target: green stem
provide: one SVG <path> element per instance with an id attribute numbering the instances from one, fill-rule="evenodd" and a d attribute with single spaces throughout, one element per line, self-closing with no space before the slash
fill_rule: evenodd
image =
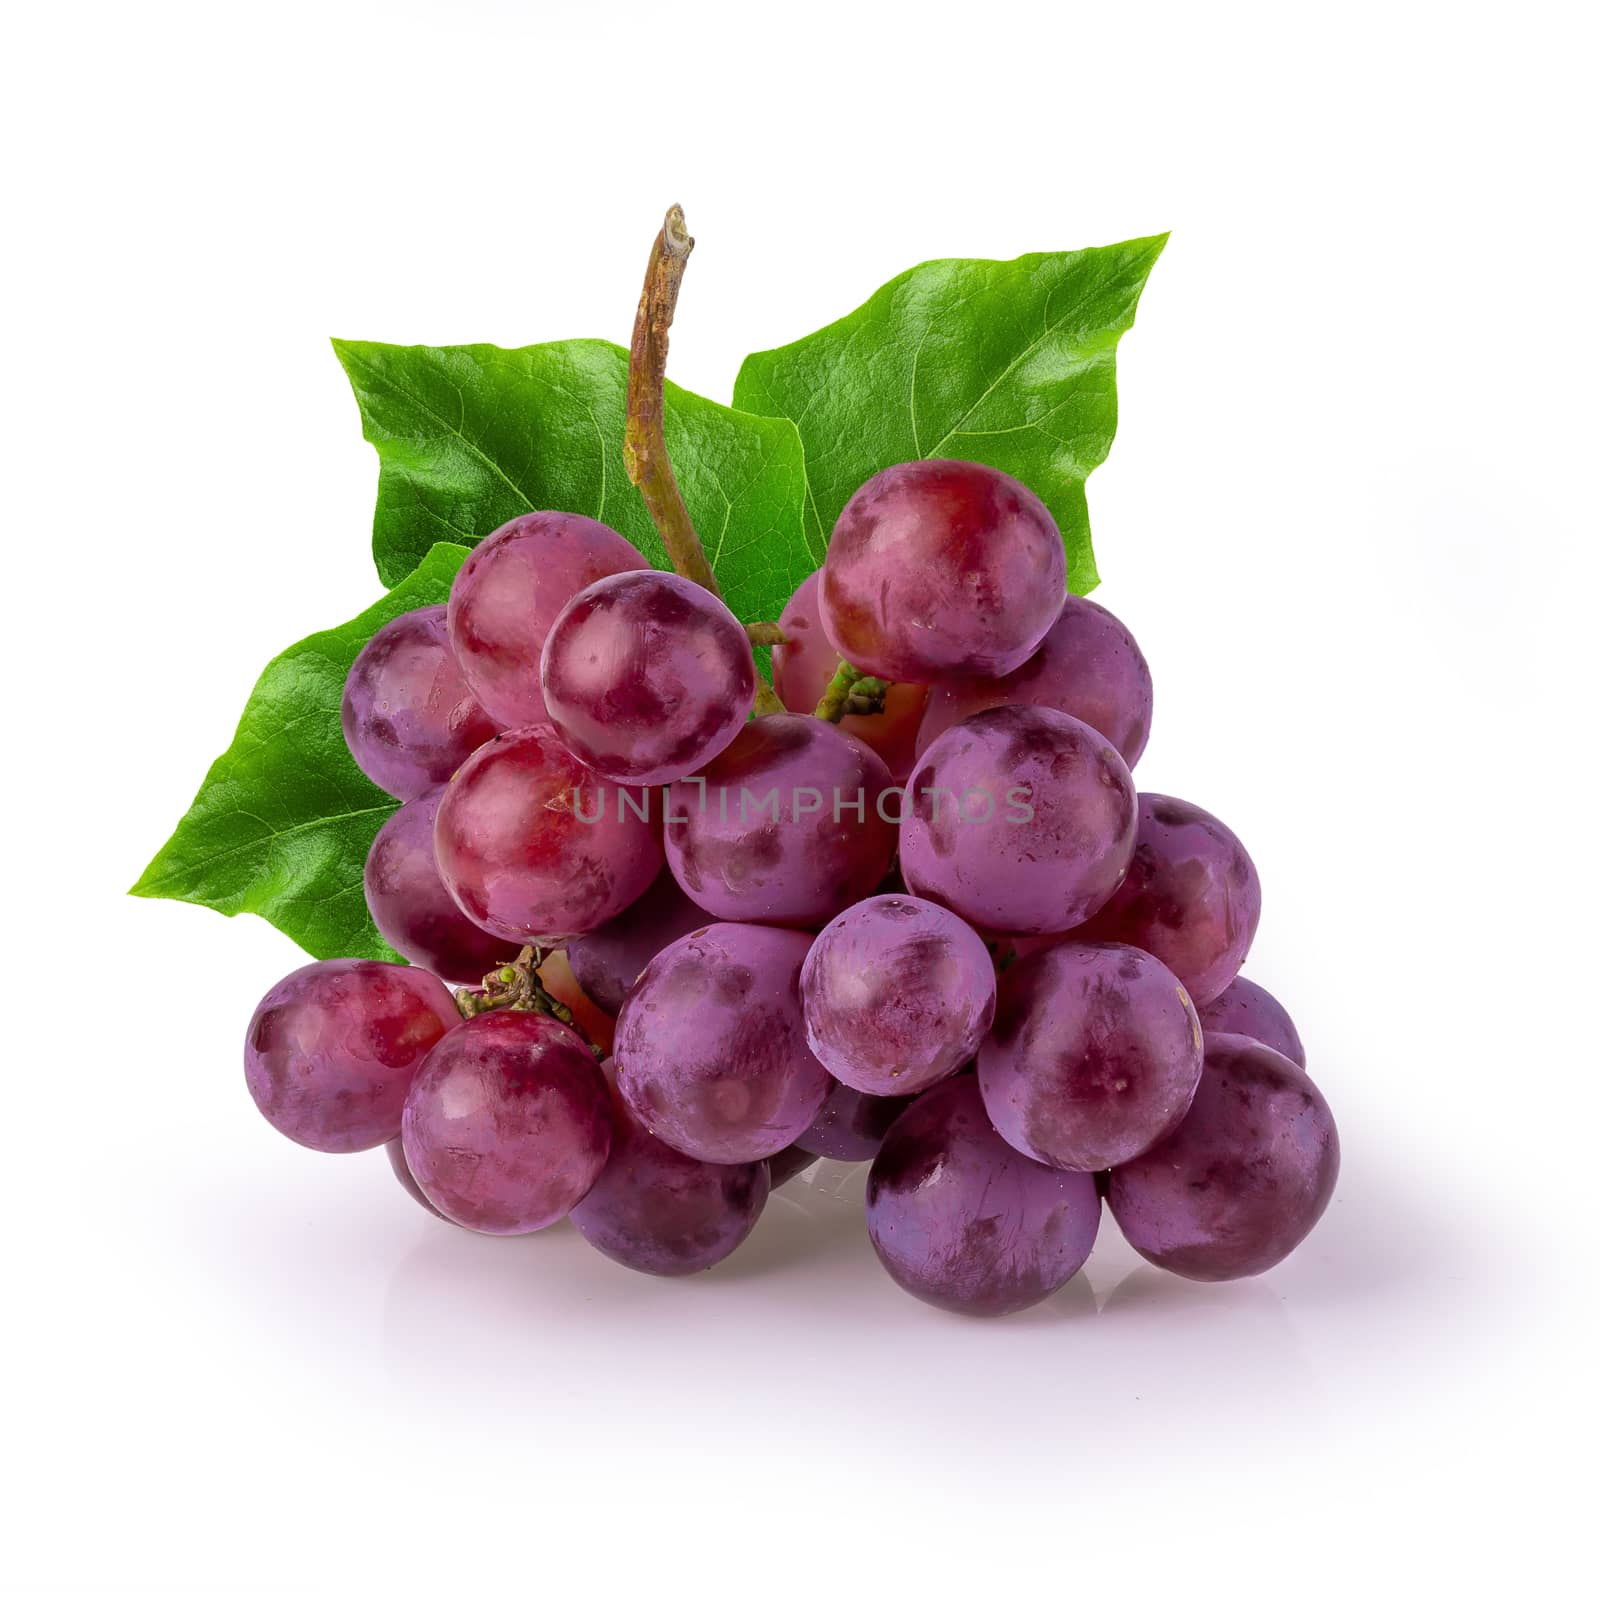
<path id="1" fill-rule="evenodd" d="M 824 692 L 814 714 L 819 719 L 837 724 L 844 715 L 870 715 L 883 713 L 885 695 L 891 686 L 887 681 L 868 675 L 841 659 L 838 669 Z"/>

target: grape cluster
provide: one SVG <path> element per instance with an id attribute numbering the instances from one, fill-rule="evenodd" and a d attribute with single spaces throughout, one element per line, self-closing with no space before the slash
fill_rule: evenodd
<path id="1" fill-rule="evenodd" d="M 1151 674 L 1129 630 L 1100 606 L 1068 594 L 1061 537 L 1037 496 L 996 469 L 940 459 L 886 469 L 844 507 L 824 562 L 784 608 L 772 674 L 783 710 L 753 716 L 759 686 L 748 634 L 716 594 L 650 568 L 617 533 L 585 517 L 547 511 L 519 518 L 488 536 L 461 568 L 447 604 L 396 618 L 371 639 L 349 672 L 342 725 L 361 770 L 403 803 L 374 840 L 364 882 L 375 925 L 410 965 L 344 959 L 305 966 L 268 991 L 248 1026 L 246 1080 L 264 1116 L 291 1139 L 330 1153 L 384 1147 L 400 1181 L 429 1212 L 485 1234 L 524 1234 L 568 1216 L 595 1249 L 639 1271 L 676 1276 L 714 1266 L 750 1235 L 772 1190 L 818 1159 L 869 1162 L 865 1229 L 892 1280 L 932 1305 L 997 1315 L 1038 1303 L 1077 1273 L 1095 1243 L 1103 1199 L 1136 1251 L 1178 1274 L 1209 1281 L 1263 1272 L 1299 1245 L 1327 1205 L 1338 1171 L 1338 1134 L 1287 1012 L 1240 972 L 1260 919 L 1260 887 L 1251 857 L 1222 821 L 1186 801 L 1135 790 L 1131 774 L 1151 731 Z"/>

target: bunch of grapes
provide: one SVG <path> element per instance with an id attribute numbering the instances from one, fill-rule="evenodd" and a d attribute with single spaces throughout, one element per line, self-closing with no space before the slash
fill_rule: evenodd
<path id="1" fill-rule="evenodd" d="M 771 1190 L 819 1158 L 870 1163 L 865 1228 L 893 1280 L 935 1306 L 993 1316 L 1038 1303 L 1079 1271 L 1095 1242 L 1103 1201 L 1136 1251 L 1173 1273 L 1213 1281 L 1263 1272 L 1300 1244 L 1326 1207 L 1338 1172 L 1338 1134 L 1287 1013 L 1240 972 L 1260 919 L 1258 874 L 1236 835 L 1198 805 L 1133 787 L 1151 721 L 1151 674 L 1129 630 L 1100 606 L 1068 594 L 1062 539 L 1040 499 L 1002 471 L 932 459 L 879 472 L 844 507 L 822 569 L 802 583 L 781 616 L 772 672 L 781 710 L 762 711 L 749 633 L 707 587 L 651 569 L 617 533 L 585 516 L 523 515 L 486 538 L 461 568 L 447 605 L 400 616 L 373 637 L 349 672 L 344 734 L 362 771 L 402 802 L 373 843 L 364 882 L 375 925 L 410 965 L 341 959 L 302 967 L 267 993 L 248 1026 L 245 1070 L 256 1104 L 283 1134 L 324 1152 L 382 1147 L 415 1200 L 452 1224 L 493 1234 L 527 1233 L 565 1218 L 614 1261 L 650 1274 L 687 1274 L 720 1262 L 752 1232 Z"/>

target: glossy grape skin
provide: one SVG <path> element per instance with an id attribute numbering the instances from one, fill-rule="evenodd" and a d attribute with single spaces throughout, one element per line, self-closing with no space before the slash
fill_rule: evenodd
<path id="1" fill-rule="evenodd" d="M 727 749 L 692 780 L 672 786 L 667 795 L 666 852 L 674 877 L 689 897 L 716 918 L 817 927 L 875 888 L 888 870 L 896 846 L 895 796 L 880 806 L 880 799 L 892 783 L 883 760 L 856 740 L 816 718 L 781 712 L 751 721 Z M 862 816 L 858 821 L 854 803 L 860 797 Z M 760 809 L 770 792 L 778 799 Z"/>
<path id="2" fill-rule="evenodd" d="M 373 783 L 398 799 L 408 800 L 449 779 L 472 752 L 500 731 L 490 715 L 474 696 L 449 644 L 444 606 L 432 606 L 400 615 L 378 630 L 358 654 L 347 677 L 341 704 L 341 721 L 346 743 L 355 762 Z"/>
<path id="3" fill-rule="evenodd" d="M 773 688 L 787 709 L 802 715 L 813 715 L 840 665 L 840 656 L 822 629 L 818 597 L 822 574 L 820 569 L 806 576 L 778 617 L 785 641 L 771 649 Z M 880 754 L 895 781 L 903 782 L 915 763 L 919 728 L 930 691 L 921 684 L 895 683 L 889 685 L 882 713 L 843 716 L 836 725 Z"/>
<path id="4" fill-rule="evenodd" d="M 1238 976 L 1215 998 L 1199 1009 L 1201 1024 L 1207 1034 L 1218 1033 L 1240 1034 L 1258 1041 L 1277 1051 L 1303 1069 L 1306 1065 L 1305 1051 L 1294 1022 L 1282 1004 L 1267 990 L 1243 976 Z"/>
<path id="5" fill-rule="evenodd" d="M 417 1183 L 405 1161 L 402 1139 L 398 1135 L 384 1144 L 388 1163 L 397 1181 L 407 1194 L 428 1213 L 443 1221 L 449 1221 L 428 1198 Z"/>
<path id="6" fill-rule="evenodd" d="M 1182 982 L 1198 1008 L 1215 1000 L 1235 977 L 1254 939 L 1261 913 L 1261 888 L 1254 864 L 1236 836 L 1214 816 L 1191 803 L 1148 792 L 1139 796 L 1137 840 L 1126 878 L 1104 907 L 1074 935 L 1089 940 L 1132 944 L 1157 956 Z"/>
<path id="7" fill-rule="evenodd" d="M 806 959 L 800 984 L 809 1045 L 816 1056 L 839 1082 L 868 1095 L 912 1095 L 948 1076 L 973 1058 L 994 1016 L 997 980 L 984 942 L 957 916 L 934 903 L 909 896 L 881 895 L 845 909 L 820 932 Z"/>
<path id="8" fill-rule="evenodd" d="M 1000 1135 L 1030 1158 L 1064 1170 L 1095 1172 L 1134 1158 L 1177 1129 L 1194 1096 L 1202 1068 L 1202 1030 L 1191 1000 L 1173 975 L 1153 956 L 1129 946 L 1070 943 L 1037 952 L 1013 965 L 1002 978 L 994 1027 L 978 1056 L 978 1080 L 988 1114 Z"/>
<path id="9" fill-rule="evenodd" d="M 684 894 L 669 870 L 664 869 L 646 892 L 614 918 L 587 935 L 571 940 L 566 950 L 574 975 L 589 999 L 614 1018 L 645 967 L 662 950 L 686 934 L 707 925 L 713 918 Z"/>
<path id="10" fill-rule="evenodd" d="M 743 627 L 720 599 L 687 578 L 653 571 L 638 571 L 607 577 L 576 594 L 552 625 L 542 655 L 542 686 L 549 717 L 571 750 L 600 775 L 617 782 L 645 785 L 668 784 L 700 768 L 728 745 L 746 722 L 755 701 L 756 675 L 751 646 Z"/>
<path id="11" fill-rule="evenodd" d="M 457 1028 L 426 1060 L 406 1099 L 402 1129 L 405 1162 L 428 1200 L 449 1220 L 483 1233 L 504 1235 L 534 1232 L 566 1216 L 599 1177 L 610 1150 L 612 1130 L 606 1084 L 585 1045 L 566 1025 L 536 1013 L 501 1010 L 484 1013 Z"/>
<path id="12" fill-rule="evenodd" d="M 1087 1260 L 1098 1230 L 1100 1203 L 1091 1174 L 1058 1171 L 1029 1160 L 1000 1138 L 988 1121 L 975 1078 L 963 1074 L 927 1090 L 896 1120 L 870 1170 L 866 1197 L 868 1233 L 883 1265 L 902 1288 L 935 1306 L 972 1315 L 1001 1316 L 1040 1302 L 1065 1284 Z"/>
<path id="13" fill-rule="evenodd" d="M 951 676 L 996 677 L 1013 671 L 1031 656 L 1060 612 L 1066 596 L 1066 564 L 1061 536 L 1047 508 L 1025 485 L 996 469 L 969 462 L 930 459 L 888 467 L 867 481 L 844 506 L 828 547 L 818 599 L 824 632 L 839 654 L 863 671 L 890 681 L 932 684 Z"/>
<path id="14" fill-rule="evenodd" d="M 1131 778 L 1115 748 L 1092 728 L 1065 714 L 1038 707 L 1002 707 L 980 713 L 948 729 L 926 750 L 911 777 L 909 814 L 901 829 L 900 866 L 911 892 L 948 907 L 977 928 L 1011 934 L 1061 933 L 1088 919 L 1120 885 L 1133 853 L 1138 806 Z"/>
<path id="15" fill-rule="evenodd" d="M 569 1215 L 576 1229 L 601 1253 L 631 1269 L 660 1276 L 679 1276 L 702 1271 L 725 1259 L 754 1229 L 770 1191 L 771 1180 L 766 1161 L 717 1165 L 684 1155 L 652 1136 L 616 1092 L 611 1102 L 613 1131 L 611 1152 L 599 1179 Z M 607 1079 L 614 1084 L 614 1065 L 606 1063 Z"/>
<path id="16" fill-rule="evenodd" d="M 592 931 L 624 909 L 648 887 L 663 862 L 655 823 L 654 796 L 601 782 L 569 752 L 550 723 L 543 723 L 502 735 L 472 756 L 445 791 L 435 821 L 434 850 L 440 874 L 453 899 L 473 922 L 498 937 L 518 943 L 548 942 Z"/>
<path id="17" fill-rule="evenodd" d="M 798 990 L 800 969 L 811 940 L 804 933 L 742 924 L 714 923 L 675 942 L 651 961 L 621 1010 L 613 1047 L 623 1097 L 650 1132 L 684 1154 L 719 1163 L 747 1162 L 773 1155 L 795 1141 L 817 1116 L 832 1080 L 806 1046 Z"/>
<path id="18" fill-rule="evenodd" d="M 608 575 L 648 568 L 648 562 L 619 534 L 588 516 L 544 510 L 517 517 L 489 534 L 468 556 L 453 581 L 448 608 L 448 634 L 467 680 L 481 703 L 508 729 L 548 720 L 541 685 L 541 654 L 549 631 L 561 611 L 578 592 Z"/>
<path id="19" fill-rule="evenodd" d="M 369 852 L 363 874 L 366 902 L 378 931 L 401 956 L 452 984 L 477 984 L 487 973 L 515 958 L 519 947 L 482 930 L 464 915 L 444 885 L 433 856 L 433 830 L 443 788 L 434 789 L 405 803 L 382 825 Z"/>
<path id="20" fill-rule="evenodd" d="M 1204 1073 L 1191 1110 L 1173 1135 L 1133 1161 L 1111 1170 L 1108 1203 L 1128 1243 L 1151 1262 L 1192 1280 L 1220 1281 L 1258 1274 L 1277 1264 L 1306 1237 L 1329 1203 L 1339 1171 L 1339 1143 L 1333 1117 L 1320 1091 L 1303 1071 L 1271 1048 L 1240 1035 L 1215 1034 L 1207 1036 Z"/>
<path id="21" fill-rule="evenodd" d="M 327 1153 L 349 1153 L 377 1147 L 398 1135 L 407 1092 L 427 1053 L 461 1020 L 450 993 L 436 977 L 418 968 L 366 960 L 340 959 L 304 965 L 275 984 L 258 1004 L 247 1028 L 244 1057 L 247 1087 L 261 1112 L 277 1130 L 304 1146 Z"/>
<path id="22" fill-rule="evenodd" d="M 919 755 L 947 728 L 981 710 L 1008 704 L 1040 705 L 1077 717 L 1112 742 L 1131 771 L 1147 744 L 1151 722 L 1153 693 L 1150 669 L 1132 634 L 1114 615 L 1090 600 L 1071 595 L 1037 651 L 1015 671 L 995 679 L 950 679 L 932 688 L 915 744 Z"/>
<path id="23" fill-rule="evenodd" d="M 837 1082 L 829 1089 L 821 1109 L 812 1123 L 796 1140 L 794 1148 L 821 1158 L 845 1162 L 869 1161 L 877 1155 L 892 1124 L 912 1101 L 912 1096 L 884 1096 L 866 1094 Z"/>

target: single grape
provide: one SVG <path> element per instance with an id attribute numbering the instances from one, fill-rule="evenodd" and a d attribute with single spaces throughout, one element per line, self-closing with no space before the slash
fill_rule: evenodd
<path id="1" fill-rule="evenodd" d="M 1040 705 L 1079 718 L 1112 742 L 1131 771 L 1147 744 L 1152 714 L 1152 680 L 1148 665 L 1131 633 L 1114 615 L 1092 601 L 1071 595 L 1038 650 L 1016 670 L 1000 678 L 947 680 L 932 689 L 915 744 L 919 756 L 945 729 L 981 710 L 1008 704 Z"/>
<path id="2" fill-rule="evenodd" d="M 996 980 L 988 949 L 974 931 L 945 908 L 909 896 L 883 895 L 851 905 L 821 930 L 806 959 L 800 983 L 809 1045 L 831 1074 L 842 1083 L 869 1095 L 913 1094 L 948 1076 L 972 1059 L 995 1014 Z"/>
<path id="3" fill-rule="evenodd" d="M 1000 1135 L 1031 1159 L 1066 1170 L 1094 1172 L 1132 1159 L 1177 1129 L 1194 1096 L 1202 1068 L 1202 1030 L 1191 1001 L 1173 974 L 1151 955 L 1129 946 L 1070 943 L 1037 952 L 1010 967 L 1003 977 L 993 1031 L 978 1056 L 978 1080 L 988 1114 Z"/>
<path id="4" fill-rule="evenodd" d="M 474 984 L 490 971 L 514 959 L 519 948 L 486 932 L 467 919 L 446 889 L 433 856 L 433 831 L 443 788 L 437 788 L 404 803 L 381 827 L 369 852 L 363 873 L 366 902 L 378 931 L 402 957 L 453 984 Z"/>
<path id="5" fill-rule="evenodd" d="M 418 968 L 368 960 L 342 959 L 311 963 L 291 973 L 271 988 L 256 1008 L 247 1030 L 244 1054 L 246 1083 L 258 1108 L 277 1130 L 304 1146 L 331 1154 L 373 1149 L 398 1135 L 406 1094 L 425 1056 L 461 1020 L 451 995 L 438 978 Z"/>
<path id="6" fill-rule="evenodd" d="M 647 965 L 666 946 L 714 919 L 685 895 L 670 870 L 664 869 L 642 896 L 594 932 L 571 940 L 566 950 L 574 976 L 592 1002 L 614 1017 L 620 1012 L 624 1000 Z"/>
<path id="7" fill-rule="evenodd" d="M 796 1140 L 794 1149 L 819 1157 L 844 1162 L 860 1162 L 872 1160 L 881 1148 L 890 1127 L 912 1100 L 911 1096 L 885 1096 L 865 1094 L 838 1082 L 829 1089 L 821 1109 L 812 1123 Z"/>
<path id="8" fill-rule="evenodd" d="M 1090 1174 L 1058 1171 L 1027 1159 L 1003 1140 L 989 1123 L 975 1079 L 963 1074 L 927 1090 L 893 1123 L 869 1174 L 866 1202 L 868 1234 L 884 1266 L 902 1288 L 935 1306 L 975 1315 L 1002 1315 L 1034 1305 L 1059 1289 L 1087 1260 L 1098 1230 L 1100 1203 Z"/>
<path id="9" fill-rule="evenodd" d="M 748 719 L 757 691 L 752 649 L 743 627 L 720 599 L 687 578 L 654 571 L 638 571 L 607 577 L 576 594 L 551 627 L 542 655 L 542 686 L 549 717 L 576 755 L 602 776 L 618 782 L 653 785 L 669 783 L 701 767 L 730 743 Z"/>
<path id="10" fill-rule="evenodd" d="M 546 511 L 519 516 L 488 535 L 464 561 L 452 585 L 448 613 L 449 637 L 465 674 L 480 702 L 507 728 L 518 728 L 548 719 L 540 679 L 541 656 L 548 632 L 563 608 L 581 590 L 612 574 L 648 568 L 648 563 L 622 536 L 603 524 L 578 514 Z"/>
<path id="11" fill-rule="evenodd" d="M 1218 1033 L 1240 1034 L 1258 1041 L 1277 1051 L 1303 1069 L 1306 1065 L 1305 1051 L 1295 1024 L 1283 1006 L 1269 991 L 1239 975 L 1215 998 L 1201 1007 L 1199 1013 L 1202 1026 L 1207 1034 Z"/>
<path id="12" fill-rule="evenodd" d="M 811 941 L 803 932 L 716 922 L 675 942 L 650 962 L 619 1015 L 613 1054 L 622 1095 L 650 1132 L 683 1153 L 707 1161 L 730 1163 L 760 1160 L 789 1146 L 814 1121 L 832 1080 L 806 1046 L 798 990 L 801 965 Z"/>
<path id="13" fill-rule="evenodd" d="M 546 722 L 499 736 L 470 759 L 445 791 L 435 822 L 434 851 L 441 877 L 454 900 L 472 921 L 494 935 L 518 943 L 547 942 L 592 931 L 631 903 L 648 887 L 662 863 L 661 847 L 650 813 L 651 795 L 601 782 L 568 751 L 552 726 Z"/>
<path id="14" fill-rule="evenodd" d="M 813 715 L 840 664 L 840 656 L 822 629 L 818 597 L 822 574 L 819 568 L 804 579 L 779 616 L 784 642 L 772 648 L 773 687 L 787 709 L 803 715 Z M 894 683 L 889 686 L 881 713 L 844 716 L 836 725 L 880 754 L 896 783 L 903 783 L 916 761 L 918 730 L 930 692 L 921 684 Z"/>
<path id="15" fill-rule="evenodd" d="M 888 771 L 875 752 L 818 718 L 781 713 L 756 718 L 704 771 L 668 790 L 665 830 L 667 858 L 676 880 L 690 898 L 717 918 L 817 927 L 876 887 L 887 871 L 895 851 L 897 808 L 884 792 L 891 787 Z"/>
<path id="16" fill-rule="evenodd" d="M 570 1027 L 538 1013 L 500 1010 L 483 1013 L 453 1031 L 427 1058 L 405 1102 L 402 1134 L 405 1163 L 430 1202 L 448 1219 L 480 1232 L 501 1235 L 534 1232 L 564 1217 L 590 1189 L 605 1165 L 612 1136 L 606 1085 L 588 1049 Z"/>
<path id="17" fill-rule="evenodd" d="M 473 751 L 495 735 L 497 726 L 473 694 L 450 647 L 446 627 L 446 609 L 442 604 L 402 614 L 380 628 L 358 654 L 347 677 L 340 708 L 344 737 L 353 759 L 370 780 L 395 797 L 406 801 L 449 779 Z"/>
<path id="18" fill-rule="evenodd" d="M 570 1213 L 573 1224 L 589 1243 L 613 1260 L 638 1271 L 663 1276 L 678 1276 L 705 1270 L 726 1258 L 752 1232 L 768 1197 L 771 1181 L 766 1161 L 718 1165 L 681 1154 L 649 1133 L 615 1090 L 615 1067 L 608 1062 L 604 1069 L 612 1089 L 613 1144 L 605 1168 L 589 1192 Z"/>
<path id="19" fill-rule="evenodd" d="M 911 892 L 946 906 L 978 928 L 1013 934 L 1060 933 L 1090 918 L 1121 883 L 1133 853 L 1137 811 L 1133 781 L 1114 747 L 1084 722 L 1041 707 L 1002 707 L 979 713 L 947 730 L 924 753 L 911 777 L 909 814 L 901 830 L 900 865 Z"/>
<path id="20" fill-rule="evenodd" d="M 441 1220 L 449 1221 L 428 1198 L 417 1183 L 405 1162 L 402 1139 L 398 1135 L 385 1143 L 384 1148 L 390 1166 L 399 1184 L 423 1209 Z"/>
<path id="21" fill-rule="evenodd" d="M 821 1158 L 815 1154 L 801 1149 L 798 1145 L 792 1145 L 766 1159 L 766 1164 L 769 1170 L 771 1190 L 775 1190 L 818 1162 Z"/>
<path id="22" fill-rule="evenodd" d="M 1240 1035 L 1212 1034 L 1206 1040 L 1204 1072 L 1191 1109 L 1174 1134 L 1133 1161 L 1111 1170 L 1108 1204 L 1129 1244 L 1153 1263 L 1190 1279 L 1219 1281 L 1258 1274 L 1278 1263 L 1307 1236 L 1328 1205 L 1339 1171 L 1339 1142 L 1333 1117 L 1320 1091 L 1301 1069 L 1269 1047 Z"/>
<path id="23" fill-rule="evenodd" d="M 1211 1003 L 1235 977 L 1254 939 L 1261 912 L 1261 888 L 1254 864 L 1236 836 L 1212 814 L 1181 800 L 1148 793 L 1139 795 L 1137 839 L 1127 877 L 1106 904 L 1075 936 L 1088 940 L 1132 944 L 1159 957 L 1183 983 L 1197 1007 Z"/>
<path id="24" fill-rule="evenodd" d="M 846 504 L 835 527 L 825 560 L 819 598 L 823 630 L 840 655 L 866 673 L 893 681 L 930 684 L 952 676 L 995 677 L 1013 671 L 1031 656 L 1060 612 L 1066 596 L 1066 564 L 1061 536 L 1047 508 L 1026 486 L 1003 472 L 970 462 L 930 459 L 889 467 L 868 480 Z"/>

